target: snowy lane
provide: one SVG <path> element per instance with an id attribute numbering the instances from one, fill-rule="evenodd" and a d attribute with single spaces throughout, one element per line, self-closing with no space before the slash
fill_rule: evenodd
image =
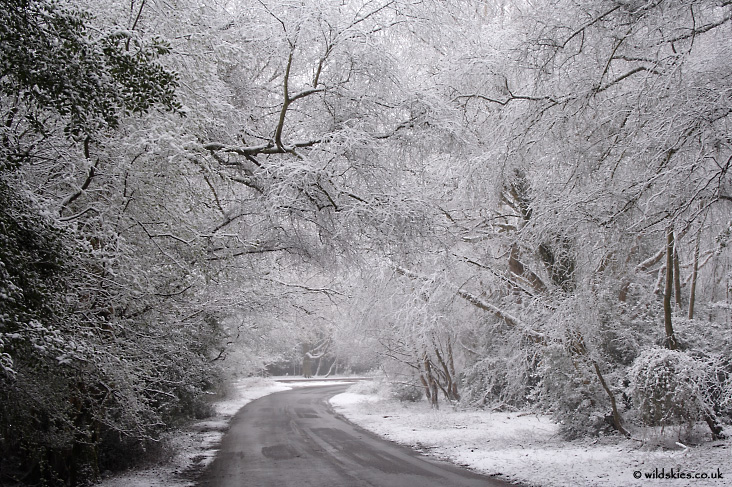
<path id="1" fill-rule="evenodd" d="M 345 390 L 348 385 L 329 385 L 320 387 L 301 388 L 274 394 L 255 401 L 245 407 L 234 417 L 216 458 L 202 476 L 199 487 L 215 487 L 314 486 L 443 487 L 447 486 L 466 487 L 508 487 L 509 484 L 465 471 L 448 464 L 425 459 L 409 449 L 382 440 L 353 426 L 336 415 L 327 403 L 328 398 Z"/>

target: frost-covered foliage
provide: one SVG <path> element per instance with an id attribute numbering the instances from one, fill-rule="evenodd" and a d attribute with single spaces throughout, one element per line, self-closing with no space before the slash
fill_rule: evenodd
<path id="1" fill-rule="evenodd" d="M 726 246 L 732 183 L 728 173 L 732 152 L 728 137 L 732 67 L 728 37 L 732 5 L 684 1 L 643 4 L 598 0 L 579 2 L 559 0 L 513 10 L 493 25 L 488 17 L 476 19 L 475 45 L 462 57 L 441 56 L 448 67 L 436 75 L 466 118 L 471 120 L 464 165 L 444 177 L 446 190 L 440 203 L 448 230 L 438 244 L 444 260 L 416 262 L 406 278 L 425 281 L 437 273 L 444 282 L 455 282 L 454 299 L 489 316 L 467 342 L 466 390 L 499 405 L 509 387 L 517 397 L 523 395 L 527 382 L 507 380 L 529 370 L 525 362 L 507 360 L 523 349 L 538 360 L 536 395 L 572 435 L 601 432 L 603 424 L 629 435 L 638 408 L 645 422 L 706 421 L 716 436 L 720 425 L 704 414 L 713 410 L 720 419 L 728 372 L 724 372 L 729 346 L 729 266 L 732 258 Z M 665 375 L 632 398 L 624 396 L 627 370 L 648 359 L 640 350 L 666 342 L 678 347 Z M 470 23 L 463 19 L 450 26 L 459 29 Z M 456 334 L 475 325 L 458 324 Z M 517 54 L 492 56 L 493 50 Z"/>
<path id="2" fill-rule="evenodd" d="M 424 397 L 424 387 L 416 380 L 409 382 L 392 383 L 390 389 L 391 396 L 401 402 L 416 402 L 422 400 Z"/>
<path id="3" fill-rule="evenodd" d="M 216 315 L 199 308 L 192 318 L 175 323 L 169 310 L 178 290 L 169 285 L 169 264 L 143 262 L 147 248 L 122 235 L 116 197 L 129 189 L 133 177 L 113 180 L 121 172 L 103 146 L 111 144 L 125 117 L 159 107 L 176 112 L 176 74 L 164 68 L 158 58 L 169 51 L 163 42 L 139 39 L 132 34 L 108 34 L 93 24 L 92 16 L 65 2 L 37 0 L 2 1 L 0 12 L 0 111 L 3 121 L 0 131 L 0 482 L 39 485 L 81 485 L 92 481 L 100 469 L 127 467 L 158 445 L 162 431 L 187 417 L 207 414 L 202 392 L 217 386 L 217 371 L 209 359 L 221 334 Z M 118 194 L 107 190 L 121 182 Z M 110 185 L 91 185 L 102 179 Z"/>
<path id="4" fill-rule="evenodd" d="M 651 426 L 660 426 L 676 424 L 689 424 L 701 420 L 715 409 L 710 396 L 711 388 L 710 379 L 714 381 L 714 371 L 708 362 L 696 359 L 684 352 L 658 348 L 643 350 L 628 371 L 630 382 L 629 391 L 635 407 L 644 423 Z"/>
<path id="5" fill-rule="evenodd" d="M 124 468 L 151 449 L 155 451 L 161 433 L 169 426 L 187 417 L 207 414 L 201 392 L 216 387 L 217 375 L 208 358 L 218 333 L 215 318 L 175 328 L 156 321 L 153 314 L 136 317 L 110 311 L 120 304 L 101 291 L 92 292 L 90 276 L 106 265 L 84 245 L 76 240 L 77 235 L 59 226 L 33 203 L 11 189 L 4 180 L 0 185 L 0 292 L 0 352 L 3 368 L 0 378 L 0 467 L 3 482 L 14 480 L 31 483 L 43 480 L 51 485 L 78 484 L 93 478 L 98 469 Z"/>
<path id="6" fill-rule="evenodd" d="M 640 4 L 607 0 L 534 2 L 525 8 L 507 4 L 494 11 L 483 1 L 240 1 L 227 4 L 140 2 L 81 0 L 100 15 L 95 18 L 66 0 L 0 0 L 0 406 L 1 475 L 46 483 L 72 482 L 130 457 L 155 443 L 164 428 L 206 411 L 201 392 L 217 387 L 217 365 L 235 358 L 240 374 L 262 369 L 305 345 L 325 365 L 326 349 L 364 367 L 381 366 L 393 382 L 413 382 L 436 407 L 438 398 L 495 408 L 540 407 L 553 412 L 568 436 L 600 433 L 641 416 L 646 423 L 693 421 L 707 410 L 727 421 L 730 405 L 729 205 L 732 198 L 729 126 L 732 68 L 728 35 L 732 4 L 686 1 Z M 681 349 L 657 363 L 640 351 L 671 336 Z M 346 274 L 359 263 L 363 277 L 349 282 L 355 292 L 334 289 L 332 276 Z M 623 381 L 632 365 L 635 393 L 627 399 Z M 675 404 L 694 395 L 693 384 L 704 403 Z M 419 396 L 411 385 L 401 392 L 406 399 Z M 176 87 L 189 116 L 181 119 Z M 318 272 L 301 271 L 315 262 Z M 231 354 L 232 342 L 245 350 Z"/>
<path id="7" fill-rule="evenodd" d="M 23 111 L 33 123 L 42 124 L 43 111 L 49 110 L 64 118 L 66 133 L 76 137 L 86 137 L 108 128 L 116 128 L 124 114 L 146 112 L 156 105 L 163 105 L 171 110 L 181 108 L 174 95 L 177 82 L 175 74 L 165 69 L 156 59 L 169 52 L 169 46 L 158 39 L 143 43 L 133 38 L 131 32 L 115 32 L 95 38 L 98 33 L 89 28 L 90 14 L 64 2 L 41 0 L 1 0 L 0 5 L 0 64 L 2 68 L 0 79 L 0 93 L 11 98 L 16 97 L 16 111 Z"/>
<path id="8" fill-rule="evenodd" d="M 541 387 L 537 392 L 540 396 L 541 405 L 552 413 L 555 419 L 560 425 L 560 431 L 565 438 L 572 439 L 583 436 L 594 436 L 612 431 L 612 424 L 609 420 L 610 406 L 607 396 L 598 381 L 593 366 L 581 357 L 568 355 L 566 349 L 555 345 L 546 350 L 542 357 L 540 374 L 542 378 Z"/>
<path id="9" fill-rule="evenodd" d="M 43 322 L 55 314 L 58 304 L 53 297 L 64 291 L 63 283 L 58 280 L 58 275 L 65 266 L 69 256 L 64 245 L 63 232 L 21 195 L 14 194 L 5 181 L 0 179 L 0 225 L 2 229 L 0 236 L 0 349 L 5 379 L 12 380 L 16 374 L 13 358 L 16 343 L 26 342 L 29 347 L 42 353 L 61 354 L 65 351 L 67 339 L 57 330 L 47 328 Z"/>
<path id="10" fill-rule="evenodd" d="M 488 407 L 499 410 L 511 410 L 531 407 L 537 403 L 537 396 L 535 388 L 539 379 L 536 350 L 530 346 L 514 342 L 497 342 L 491 348 L 496 352 L 480 358 L 463 371 L 463 400 L 468 404 L 481 407 Z"/>

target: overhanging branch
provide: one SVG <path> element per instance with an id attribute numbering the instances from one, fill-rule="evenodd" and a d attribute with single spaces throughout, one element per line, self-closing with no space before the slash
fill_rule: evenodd
<path id="1" fill-rule="evenodd" d="M 494 305 L 463 289 L 457 289 L 456 294 L 474 306 L 482 310 L 487 311 L 511 326 L 521 330 L 523 334 L 534 341 L 543 343 L 547 340 L 544 334 L 532 329 L 518 318 Z M 429 283 L 433 282 L 434 280 L 415 273 L 401 266 L 394 265 L 393 268 L 395 272 L 411 279 Z"/>

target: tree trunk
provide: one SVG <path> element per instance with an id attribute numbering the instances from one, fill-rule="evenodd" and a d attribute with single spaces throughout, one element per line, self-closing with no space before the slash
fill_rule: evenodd
<path id="1" fill-rule="evenodd" d="M 613 421 L 613 426 L 622 434 L 627 437 L 631 436 L 629 432 L 624 428 L 623 419 L 617 407 L 617 403 L 614 395 L 607 384 L 597 362 L 590 357 L 582 335 L 579 333 L 572 333 L 569 337 L 569 350 L 571 355 L 579 357 L 579 360 L 573 362 L 576 368 L 579 361 L 583 364 L 590 363 L 593 367 L 597 377 L 603 389 L 607 395 L 610 401 Z"/>
<path id="2" fill-rule="evenodd" d="M 426 356 L 420 359 L 417 351 L 415 349 L 414 357 L 418 357 L 416 363 L 416 368 L 419 374 L 419 378 L 425 392 L 425 396 L 430 404 L 432 404 L 432 400 L 430 386 L 425 374 L 424 365 L 426 358 Z"/>
<path id="3" fill-rule="evenodd" d="M 513 244 L 510 249 L 508 265 L 510 272 L 520 278 L 525 280 L 538 292 L 544 292 L 548 289 L 541 279 L 532 270 L 527 270 L 520 260 L 519 248 L 517 244 Z"/>
<path id="4" fill-rule="evenodd" d="M 672 320 L 672 307 L 671 303 L 673 288 L 673 274 L 674 264 L 673 260 L 674 250 L 674 238 L 673 227 L 670 227 L 667 231 L 666 254 L 666 272 L 665 289 L 663 299 L 665 334 L 666 335 L 665 342 L 667 348 L 673 350 L 677 350 L 677 342 L 674 334 Z"/>
<path id="5" fill-rule="evenodd" d="M 337 374 L 337 363 L 338 361 L 337 356 L 334 360 L 325 376 L 326 377 L 330 377 L 333 373 Z"/>
<path id="6" fill-rule="evenodd" d="M 457 392 L 457 386 L 455 382 L 454 369 L 452 371 L 444 359 L 435 340 L 433 342 L 434 350 L 438 361 L 442 369 L 442 375 L 444 375 L 444 386 L 438 383 L 438 385 L 445 395 L 448 400 L 453 401 L 459 400 L 459 395 Z"/>
<path id="7" fill-rule="evenodd" d="M 622 416 L 620 414 L 617 408 L 616 400 L 614 395 L 607 385 L 601 372 L 598 363 L 592 360 L 593 365 L 597 376 L 603 388 L 607 394 L 610 400 L 613 419 L 614 426 L 620 433 L 627 437 L 631 436 L 629 432 L 624 428 Z"/>
<path id="8" fill-rule="evenodd" d="M 699 264 L 699 248 L 700 246 L 701 230 L 697 236 L 694 252 L 692 273 L 691 280 L 689 301 L 688 318 L 693 320 L 694 314 L 695 297 L 697 281 Z"/>
<path id="9" fill-rule="evenodd" d="M 309 351 L 310 349 L 309 344 L 302 344 L 303 359 L 302 372 L 303 377 L 308 378 L 312 377 L 312 361 L 309 355 Z"/>
<path id="10" fill-rule="evenodd" d="M 460 395 L 458 389 L 457 378 L 454 365 L 453 349 L 452 348 L 451 340 L 449 337 L 447 346 L 448 348 L 448 364 L 450 372 L 453 378 L 452 386 L 452 390 L 451 392 L 456 399 L 456 400 L 460 400 Z"/>
<path id="11" fill-rule="evenodd" d="M 314 375 L 317 376 L 320 374 L 320 370 L 322 365 L 323 360 L 321 359 L 324 357 L 320 356 L 317 360 L 317 366 Z"/>
<path id="12" fill-rule="evenodd" d="M 681 279 L 680 274 L 680 266 L 679 257 L 676 244 L 675 243 L 673 256 L 674 258 L 674 280 L 675 298 L 676 304 L 679 309 L 682 309 Z"/>
<path id="13" fill-rule="evenodd" d="M 431 364 L 427 353 L 425 352 L 423 355 L 423 361 L 428 385 L 429 393 L 428 398 L 430 401 L 431 407 L 435 409 L 439 409 L 438 398 L 438 387 L 436 381 L 432 372 Z"/>
<path id="14" fill-rule="evenodd" d="M 711 412 L 704 412 L 704 420 L 708 425 L 712 433 L 712 439 L 717 440 L 725 439 L 728 437 L 723 433 L 724 428 L 719 422 L 716 416 Z"/>
<path id="15" fill-rule="evenodd" d="M 436 381 L 432 375 L 431 379 L 431 383 L 432 403 L 432 407 L 435 409 L 439 409 L 438 396 L 438 386 Z"/>
<path id="16" fill-rule="evenodd" d="M 432 404 L 431 391 L 428 383 L 423 373 L 420 373 L 419 377 L 422 385 L 424 389 L 426 398 L 430 404 Z"/>

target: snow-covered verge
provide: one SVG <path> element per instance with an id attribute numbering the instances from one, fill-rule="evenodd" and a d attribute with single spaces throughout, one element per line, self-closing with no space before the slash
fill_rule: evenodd
<path id="1" fill-rule="evenodd" d="M 703 442 L 697 446 L 677 444 L 678 432 L 648 432 L 642 437 L 630 440 L 614 436 L 568 442 L 559 438 L 557 425 L 548 417 L 531 414 L 479 411 L 459 411 L 445 406 L 436 412 L 425 403 L 403 403 L 364 392 L 348 392 L 331 398 L 331 403 L 336 411 L 360 426 L 394 442 L 409 445 L 426 454 L 436 456 L 485 474 L 529 486 L 553 487 L 576 486 L 638 487 L 661 484 L 675 486 L 732 486 L 732 441 Z M 716 476 L 720 472 L 724 478 L 679 478 L 680 474 Z M 668 474 L 676 477 L 661 480 L 657 477 Z"/>
<path id="2" fill-rule="evenodd" d="M 207 419 L 193 423 L 184 429 L 172 433 L 166 438 L 174 455 L 157 465 L 121 473 L 104 479 L 99 483 L 100 487 L 188 487 L 194 485 L 197 474 L 213 460 L 221 440 L 227 429 L 231 419 L 241 407 L 256 399 L 272 393 L 291 389 L 294 384 L 287 385 L 270 379 L 254 378 L 244 378 L 233 383 L 228 397 L 214 404 L 216 415 Z"/>

